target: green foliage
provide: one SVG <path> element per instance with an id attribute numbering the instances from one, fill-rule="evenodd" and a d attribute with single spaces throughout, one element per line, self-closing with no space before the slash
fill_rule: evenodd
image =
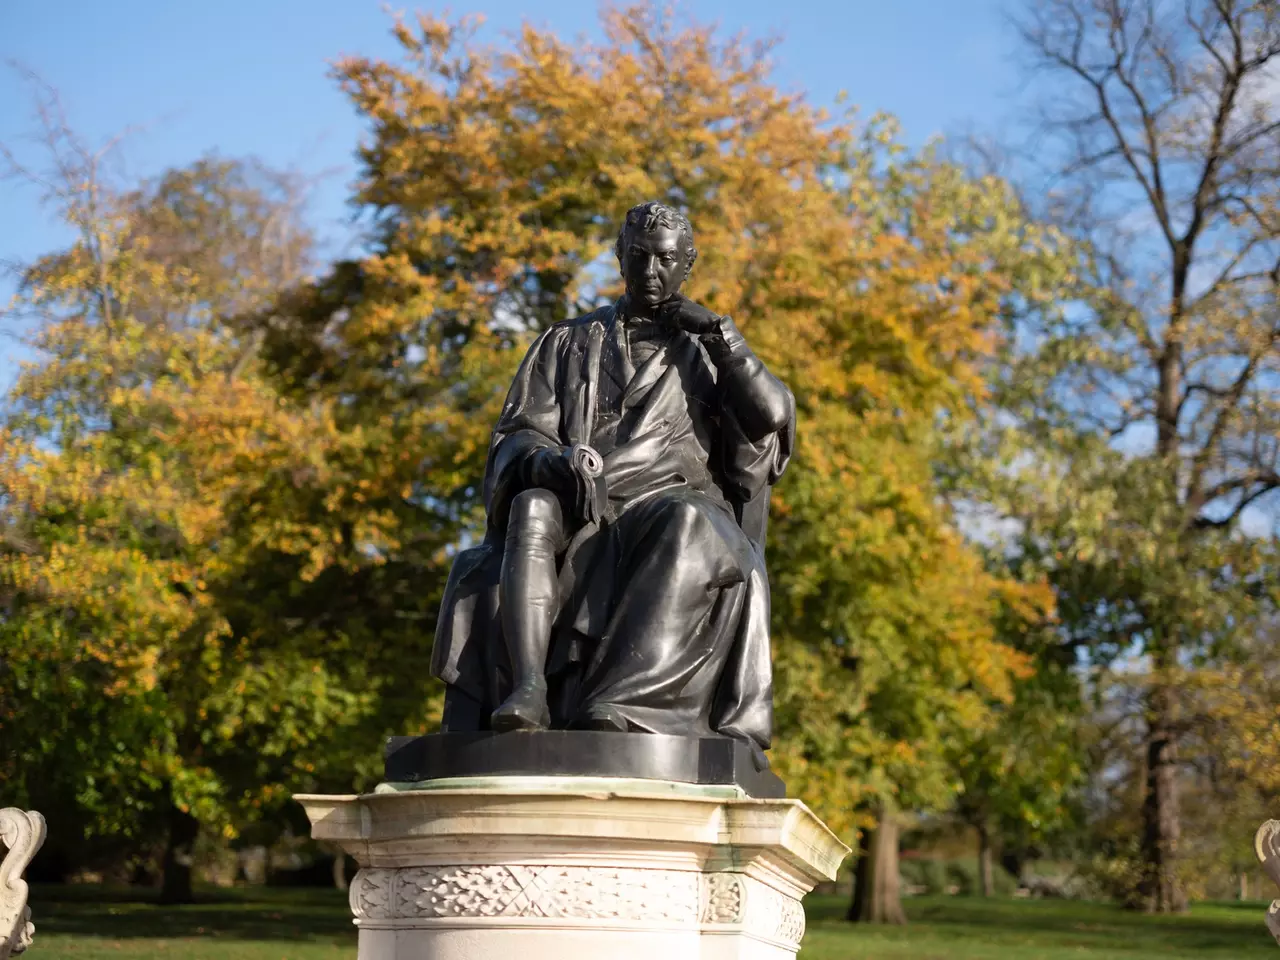
<path id="1" fill-rule="evenodd" d="M 949 884 L 955 887 L 958 894 L 964 896 L 978 896 L 982 894 L 979 866 L 977 860 L 972 858 L 952 860 L 946 866 L 946 873 Z M 1017 880 L 998 864 L 994 864 L 992 869 L 993 895 L 999 897 L 1011 897 L 1017 888 Z"/>
<path id="2" fill-rule="evenodd" d="M 1020 553 L 1054 585 L 1063 633 L 1099 670 L 1144 671 L 1143 697 L 1130 702 L 1150 747 L 1143 825 L 1144 895 L 1151 910 L 1180 910 L 1184 901 L 1177 882 L 1179 815 L 1175 773 L 1195 701 L 1202 673 L 1227 669 L 1251 637 L 1276 618 L 1274 510 L 1280 485 L 1280 349 L 1275 310 L 1280 288 L 1280 177 L 1273 162 L 1280 114 L 1276 100 L 1251 93 L 1267 84 L 1280 54 L 1280 24 L 1272 3 L 1098 3 L 1087 0 L 1027 3 L 1017 25 L 1029 61 L 1047 73 L 1037 149 L 1055 168 L 1045 208 L 1076 242 L 1079 289 L 1069 306 L 1027 311 L 1013 321 L 1019 341 L 994 380 L 1004 410 L 1003 479 L 1017 485 L 1010 512 L 1021 521 Z M 1238 730 L 1218 746 L 1222 755 L 1248 735 Z"/>
<path id="3" fill-rule="evenodd" d="M 308 783 L 325 756 L 318 740 L 369 708 L 359 672 L 328 649 L 298 642 L 276 623 L 247 630 L 228 600 L 243 587 L 244 558 L 261 545 L 239 522 L 248 492 L 313 460 L 325 436 L 322 415 L 286 408 L 255 372 L 252 340 L 232 323 L 239 310 L 260 308 L 271 289 L 299 278 L 308 245 L 280 182 L 234 162 L 204 161 L 132 192 L 112 192 L 96 180 L 71 178 L 62 188 L 63 214 L 79 236 L 70 249 L 29 266 L 15 306 L 38 319 L 32 338 L 41 360 L 26 366 L 6 401 L 0 429 L 0 663 L 0 694 L 10 800 L 50 811 L 59 830 L 129 837 L 155 832 L 155 818 L 174 805 L 226 834 L 287 802 L 290 786 Z"/>
<path id="4" fill-rule="evenodd" d="M 932 858 L 901 857 L 899 865 L 899 870 L 902 881 L 907 885 L 919 888 L 924 894 L 937 895 L 945 894 L 947 886 L 946 865 L 944 861 Z"/>
<path id="5" fill-rule="evenodd" d="M 985 729 L 959 732 L 949 743 L 951 763 L 959 784 L 954 813 L 961 822 L 989 831 L 998 849 L 1019 852 L 1041 851 L 1080 823 L 1080 796 L 1089 767 L 1080 737 L 1084 706 L 1077 676 L 1069 662 L 1070 648 L 1059 644 L 1052 629 L 1036 630 L 1020 630 L 1019 645 L 1034 658 L 1036 673 L 1016 683 L 1013 700 L 993 707 L 993 723 Z"/>
<path id="6" fill-rule="evenodd" d="M 905 884 L 919 888 L 925 895 L 957 894 L 963 896 L 977 896 L 982 894 L 978 864 L 975 858 L 964 858 L 945 860 L 936 858 L 904 857 L 900 861 L 900 875 Z M 1011 897 L 1017 888 L 1017 880 L 997 863 L 992 870 L 994 895 L 998 897 Z"/>

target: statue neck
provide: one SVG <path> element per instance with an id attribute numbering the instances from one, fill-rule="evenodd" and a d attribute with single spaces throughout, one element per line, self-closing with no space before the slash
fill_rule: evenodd
<path id="1" fill-rule="evenodd" d="M 649 305 L 639 298 L 634 297 L 629 294 L 625 294 L 617 301 L 616 308 L 619 319 L 624 320 L 657 320 L 657 307 Z"/>

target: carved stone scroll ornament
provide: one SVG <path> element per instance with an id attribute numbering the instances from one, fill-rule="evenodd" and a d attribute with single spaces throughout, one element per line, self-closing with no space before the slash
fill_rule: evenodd
<path id="1" fill-rule="evenodd" d="M 362 869 L 353 880 L 349 896 L 354 916 L 365 923 L 434 920 L 518 918 L 577 921 L 619 921 L 629 923 L 671 923 L 679 925 L 737 925 L 754 934 L 798 948 L 804 932 L 804 916 L 800 901 L 737 873 L 700 874 L 681 870 L 547 865 L 453 865 L 391 869 Z"/>
<path id="2" fill-rule="evenodd" d="M 27 903 L 28 887 L 21 875 L 43 844 L 46 833 L 46 825 L 42 814 L 11 808 L 0 809 L 0 842 L 9 849 L 0 865 L 0 960 L 22 953 L 31 945 L 34 932 Z"/>
<path id="3" fill-rule="evenodd" d="M 1280 887 L 1280 821 L 1270 819 L 1260 827 L 1255 838 L 1255 852 L 1264 870 L 1276 885 Z M 1269 908 L 1266 919 L 1268 929 L 1280 944 L 1280 900 L 1274 900 Z"/>

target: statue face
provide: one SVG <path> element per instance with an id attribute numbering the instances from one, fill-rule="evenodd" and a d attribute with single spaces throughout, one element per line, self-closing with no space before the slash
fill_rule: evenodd
<path id="1" fill-rule="evenodd" d="M 688 272 L 687 258 L 680 248 L 678 230 L 658 225 L 651 231 L 637 230 L 629 237 L 627 249 L 621 267 L 628 294 L 635 301 L 654 307 L 677 293 Z"/>

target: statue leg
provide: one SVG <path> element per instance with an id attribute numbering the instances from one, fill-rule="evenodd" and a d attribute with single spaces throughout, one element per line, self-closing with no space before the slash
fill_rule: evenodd
<path id="1" fill-rule="evenodd" d="M 753 561 L 752 547 L 726 508 L 693 491 L 675 491 L 654 495 L 619 517 L 615 530 L 621 547 L 616 569 L 618 588 L 612 598 L 608 625 L 594 649 L 581 689 L 574 724 L 592 729 L 645 731 L 695 737 L 712 735 L 711 718 L 720 716 L 735 678 L 725 675 L 725 666 L 735 660 L 746 595 L 744 573 Z"/>
<path id="2" fill-rule="evenodd" d="M 556 557 L 564 545 L 564 524 L 559 500 L 553 493 L 541 488 L 523 491 L 512 500 L 500 579 L 500 611 L 503 630 L 513 669 L 514 692 L 491 716 L 491 726 L 493 730 L 544 729 L 550 724 L 545 668 L 553 623 L 558 605 Z"/>

